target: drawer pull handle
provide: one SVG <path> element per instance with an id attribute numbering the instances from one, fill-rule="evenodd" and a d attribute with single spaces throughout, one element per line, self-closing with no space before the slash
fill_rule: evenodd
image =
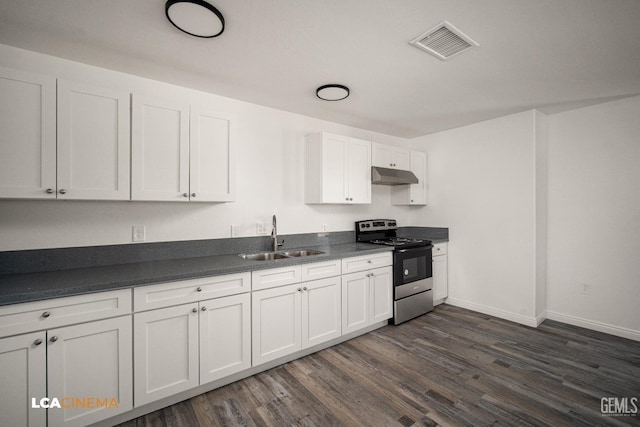
<path id="1" fill-rule="evenodd" d="M 183 193 L 183 197 L 188 198 L 189 196 L 189 194 L 187 193 Z"/>
<path id="2" fill-rule="evenodd" d="M 192 311 L 193 313 L 197 313 L 197 308 L 193 308 Z"/>
<path id="3" fill-rule="evenodd" d="M 202 292 L 202 287 L 199 287 L 195 290 L 198 292 Z"/>
<path id="4" fill-rule="evenodd" d="M 196 193 L 191 193 L 191 197 L 195 198 L 196 197 Z"/>
<path id="5" fill-rule="evenodd" d="M 201 309 L 202 311 L 206 311 L 207 310 L 206 306 L 202 306 Z"/>
<path id="6" fill-rule="evenodd" d="M 34 345 L 38 346 L 38 345 L 42 344 L 42 339 L 37 339 L 34 341 Z"/>
<path id="7" fill-rule="evenodd" d="M 50 342 L 54 343 L 55 342 L 59 339 L 58 338 L 57 336 L 53 336 L 50 338 Z"/>
<path id="8" fill-rule="evenodd" d="M 64 195 L 64 193 L 65 195 L 67 191 L 65 189 L 61 189 L 60 191 L 59 189 L 59 193 Z"/>
<path id="9" fill-rule="evenodd" d="M 42 313 L 42 317 L 46 318 L 50 317 L 50 312 L 46 311 Z"/>
<path id="10" fill-rule="evenodd" d="M 51 188 L 47 188 L 49 189 L 46 189 L 46 193 L 49 194 L 53 194 L 54 192 L 55 191 Z"/>

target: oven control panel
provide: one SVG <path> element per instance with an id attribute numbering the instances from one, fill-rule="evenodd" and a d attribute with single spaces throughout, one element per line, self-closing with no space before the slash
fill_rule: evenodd
<path id="1" fill-rule="evenodd" d="M 397 229 L 397 224 L 395 220 L 381 219 L 379 220 L 370 220 L 360 221 L 356 222 L 356 230 L 365 232 L 372 231 L 393 230 Z"/>

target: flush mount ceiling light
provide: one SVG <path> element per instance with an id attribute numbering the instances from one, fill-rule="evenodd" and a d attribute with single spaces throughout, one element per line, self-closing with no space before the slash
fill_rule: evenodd
<path id="1" fill-rule="evenodd" d="M 328 84 L 319 87 L 316 91 L 316 96 L 321 99 L 327 101 L 337 101 L 345 99 L 349 96 L 350 92 L 349 88 L 343 85 L 337 84 Z"/>
<path id="2" fill-rule="evenodd" d="M 212 5 L 202 0 L 167 0 L 165 7 L 165 12 L 168 20 L 178 29 L 192 36 L 203 38 L 211 38 L 216 37 L 223 33 L 225 26 L 225 21 L 223 15 Z"/>

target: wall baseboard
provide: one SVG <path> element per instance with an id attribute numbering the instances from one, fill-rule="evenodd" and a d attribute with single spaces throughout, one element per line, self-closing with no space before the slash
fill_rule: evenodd
<path id="1" fill-rule="evenodd" d="M 541 323 L 544 318 L 540 320 L 536 317 L 526 316 L 515 313 L 502 310 L 492 307 L 464 300 L 449 297 L 445 300 L 447 304 L 467 309 L 511 321 L 531 327 L 536 327 Z"/>
<path id="2" fill-rule="evenodd" d="M 552 311 L 547 311 L 546 316 L 548 319 L 581 327 L 632 340 L 636 341 L 640 341 L 640 331 L 604 323 L 566 314 L 564 314 Z"/>

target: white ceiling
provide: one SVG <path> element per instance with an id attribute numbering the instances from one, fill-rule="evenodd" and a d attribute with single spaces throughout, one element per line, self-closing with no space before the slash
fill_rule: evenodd
<path id="1" fill-rule="evenodd" d="M 209 0 L 224 14 L 228 27 L 218 39 L 196 39 L 176 30 L 164 16 L 164 0 L 0 0 L 0 43 L 178 84 L 264 105 L 396 136 L 413 137 L 533 108 L 554 112 L 640 93 L 640 0 Z M 446 19 L 481 45 L 444 63 L 409 45 L 409 41 Z M 315 97 L 315 88 L 328 82 L 349 85 L 352 96 L 341 102 L 322 102 Z"/>

